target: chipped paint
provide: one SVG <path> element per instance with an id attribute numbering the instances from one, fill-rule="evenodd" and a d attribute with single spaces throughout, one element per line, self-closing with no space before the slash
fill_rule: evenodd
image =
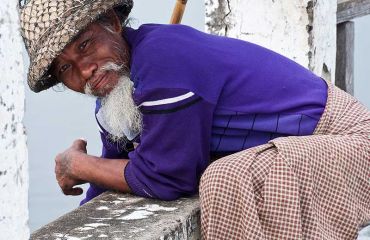
<path id="1" fill-rule="evenodd" d="M 118 218 L 116 219 L 125 220 L 136 220 L 148 218 L 148 216 L 153 215 L 154 213 L 149 211 L 143 210 L 138 210 L 136 211 L 135 211 L 125 216 Z"/>
<path id="2" fill-rule="evenodd" d="M 173 207 L 167 207 L 161 206 L 157 204 L 148 204 L 144 206 L 136 208 L 135 211 L 125 216 L 116 219 L 125 220 L 137 220 L 147 218 L 152 215 L 155 213 L 153 212 L 162 211 L 174 211 L 178 209 L 179 208 Z M 121 210 L 116 210 L 112 212 L 123 211 Z M 123 212 L 126 212 L 124 209 Z"/>
<path id="3" fill-rule="evenodd" d="M 89 219 L 92 219 L 98 221 L 103 221 L 110 220 L 113 218 L 111 217 L 89 217 Z"/>
<path id="4" fill-rule="evenodd" d="M 137 197 L 132 197 L 134 198 L 128 198 L 125 200 L 123 201 L 127 204 L 134 204 L 139 202 L 142 201 L 141 199 Z"/>
<path id="5" fill-rule="evenodd" d="M 167 207 L 161 206 L 157 204 L 151 204 L 147 205 L 146 205 L 143 207 L 136 208 L 140 210 L 145 210 L 154 212 L 159 211 L 174 211 L 178 209 L 179 208 L 173 207 Z"/>
<path id="6" fill-rule="evenodd" d="M 84 226 L 89 227 L 95 228 L 103 226 L 109 226 L 109 224 L 101 223 L 90 223 L 88 224 L 84 224 Z"/>
<path id="7" fill-rule="evenodd" d="M 63 239 L 70 240 L 80 240 L 82 239 L 78 237 L 70 236 L 67 235 L 63 237 Z"/>
<path id="8" fill-rule="evenodd" d="M 0 167 L 0 225 L 1 239 L 28 239 L 30 234 L 28 224 L 28 161 L 25 128 L 23 124 L 25 95 L 24 88 L 24 83 L 26 77 L 22 53 L 24 53 L 23 44 L 19 29 L 18 8 L 18 1 L 10 0 L 1 0 L 0 9 L 0 74 L 1 78 L 0 85 L 0 150 L 1 154 Z"/>
<path id="9" fill-rule="evenodd" d="M 75 230 L 82 231 L 86 231 L 94 229 L 93 227 L 80 227 Z"/>
<path id="10" fill-rule="evenodd" d="M 97 208 L 95 209 L 97 210 L 108 210 L 110 209 L 106 206 L 101 206 Z"/>
<path id="11" fill-rule="evenodd" d="M 136 228 L 130 231 L 133 233 L 136 233 L 141 232 L 146 230 L 143 228 Z"/>
<path id="12" fill-rule="evenodd" d="M 117 209 L 119 210 L 114 210 L 113 209 L 112 214 L 119 215 L 124 213 L 128 211 L 124 209 Z"/>
<path id="13" fill-rule="evenodd" d="M 223 35 L 248 41 L 255 43 L 275 51 L 295 61 L 316 73 L 318 75 L 329 79 L 334 80 L 335 68 L 336 44 L 336 14 L 337 0 L 320 1 L 314 0 L 290 1 L 276 1 L 272 3 L 271 0 L 206 0 L 206 31 L 213 34 Z"/>
<path id="14" fill-rule="evenodd" d="M 63 235 L 63 239 L 70 240 L 83 240 L 88 239 L 94 236 L 92 235 L 91 234 L 83 237 L 69 236 L 68 234 L 64 236 Z"/>

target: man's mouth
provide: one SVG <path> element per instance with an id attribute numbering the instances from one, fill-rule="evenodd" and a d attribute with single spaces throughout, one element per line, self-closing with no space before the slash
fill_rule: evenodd
<path id="1" fill-rule="evenodd" d="M 109 62 L 101 67 L 95 74 L 92 78 L 87 81 L 85 88 L 85 93 L 96 96 L 104 96 L 110 92 L 114 87 L 117 83 L 118 80 L 120 76 L 119 72 L 121 68 L 120 65 L 118 65 L 114 63 Z"/>
<path id="2" fill-rule="evenodd" d="M 108 72 L 105 72 L 101 74 L 101 75 L 94 79 L 88 82 L 91 88 L 94 92 L 98 90 L 103 86 L 108 83 L 109 79 L 107 76 L 108 74 Z"/>

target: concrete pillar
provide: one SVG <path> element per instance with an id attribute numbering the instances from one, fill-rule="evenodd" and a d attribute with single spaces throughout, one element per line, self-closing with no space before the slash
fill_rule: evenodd
<path id="1" fill-rule="evenodd" d="M 295 61 L 328 80 L 333 81 L 335 76 L 336 36 L 336 16 L 337 0 L 225 0 L 205 0 L 206 8 L 206 31 L 214 34 L 227 36 L 237 38 L 256 43 L 273 50 Z"/>
<path id="2" fill-rule="evenodd" d="M 23 45 L 19 29 L 19 22 L 17 6 L 18 1 L 12 0 L 1 0 L 0 9 L 0 111 L 0 215 L 0 239 L 29 239 L 28 216 L 28 167 L 25 128 L 22 122 L 24 113 L 24 104 L 25 98 L 24 85 L 25 75 L 22 56 Z"/>

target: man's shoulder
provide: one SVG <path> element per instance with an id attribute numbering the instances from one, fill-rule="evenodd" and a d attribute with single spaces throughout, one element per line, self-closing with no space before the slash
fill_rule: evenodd
<path id="1" fill-rule="evenodd" d="M 135 42 L 132 46 L 131 53 L 132 62 L 131 63 L 131 70 L 133 75 L 139 74 L 142 79 L 151 77 L 152 78 L 171 79 L 173 82 L 173 78 L 188 69 L 199 60 L 193 58 L 190 50 L 200 43 L 190 37 L 189 34 L 197 34 L 198 31 L 187 26 L 177 25 L 144 24 L 136 31 Z"/>
<path id="2" fill-rule="evenodd" d="M 181 47 L 185 47 L 189 44 L 194 44 L 194 39 L 196 39 L 201 35 L 208 35 L 205 33 L 203 33 L 191 27 L 184 25 L 175 25 L 153 24 L 145 24 L 140 26 L 137 30 L 137 35 L 136 42 L 134 46 L 135 52 L 140 53 L 147 54 L 150 52 L 159 52 L 162 54 L 170 53 L 172 51 Z M 193 41 L 188 41 L 191 39 Z M 166 52 L 162 51 L 166 50 Z"/>
<path id="3" fill-rule="evenodd" d="M 169 37 L 180 36 L 184 34 L 194 34 L 198 33 L 205 34 L 189 26 L 180 24 L 142 24 L 137 30 L 139 34 L 143 34 L 144 35 L 148 38 L 153 37 L 165 38 Z"/>

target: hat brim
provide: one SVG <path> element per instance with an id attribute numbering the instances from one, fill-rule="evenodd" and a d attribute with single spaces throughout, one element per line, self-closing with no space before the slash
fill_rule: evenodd
<path id="1" fill-rule="evenodd" d="M 30 65 L 28 75 L 28 84 L 32 91 L 39 92 L 47 89 L 58 83 L 57 79 L 48 72 L 51 64 L 56 57 L 60 55 L 64 48 L 84 29 L 91 23 L 98 19 L 103 14 L 109 10 L 119 6 L 124 6 L 124 16 L 128 16 L 132 8 L 133 4 L 132 0 L 112 0 L 108 1 L 104 0 L 91 0 L 85 2 L 82 7 L 72 10 L 70 14 L 55 26 L 51 26 L 49 31 L 43 35 L 37 45 L 38 49 L 35 50 L 34 54 L 29 54 L 34 57 L 30 59 Z"/>

